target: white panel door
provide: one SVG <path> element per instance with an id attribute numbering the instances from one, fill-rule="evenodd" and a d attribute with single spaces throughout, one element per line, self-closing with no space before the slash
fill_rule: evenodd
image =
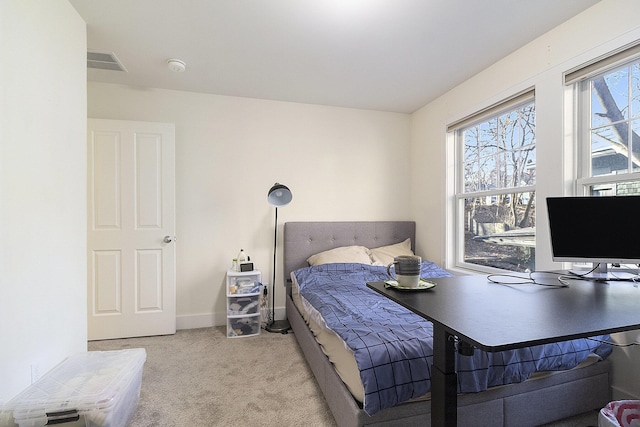
<path id="1" fill-rule="evenodd" d="M 173 124 L 94 119 L 88 119 L 88 340 L 172 334 L 176 332 L 175 266 L 175 129 Z"/>

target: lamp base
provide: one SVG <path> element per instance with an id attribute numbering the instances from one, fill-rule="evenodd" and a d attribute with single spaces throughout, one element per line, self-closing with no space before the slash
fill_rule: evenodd
<path id="1" fill-rule="evenodd" d="M 287 319 L 283 320 L 277 320 L 272 322 L 268 325 L 265 328 L 266 332 L 287 334 L 291 327 Z"/>

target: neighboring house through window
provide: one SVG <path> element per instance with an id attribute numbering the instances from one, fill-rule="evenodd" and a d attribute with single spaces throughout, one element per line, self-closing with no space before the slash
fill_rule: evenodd
<path id="1" fill-rule="evenodd" d="M 536 152 L 534 91 L 529 90 L 448 126 L 447 131 L 453 134 L 456 146 L 455 223 L 456 266 L 484 271 L 494 268 L 516 271 L 533 271 L 535 267 L 535 210 Z"/>

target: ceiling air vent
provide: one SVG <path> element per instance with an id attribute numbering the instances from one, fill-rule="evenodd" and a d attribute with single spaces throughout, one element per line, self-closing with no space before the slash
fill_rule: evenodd
<path id="1" fill-rule="evenodd" d="M 107 70 L 118 71 L 127 71 L 117 58 L 113 53 L 96 52 L 88 51 L 87 54 L 87 67 L 90 68 Z"/>

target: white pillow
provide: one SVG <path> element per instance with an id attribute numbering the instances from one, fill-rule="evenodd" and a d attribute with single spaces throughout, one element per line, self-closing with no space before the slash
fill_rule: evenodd
<path id="1" fill-rule="evenodd" d="M 344 247 L 340 247 L 325 251 L 310 256 L 307 260 L 310 266 L 332 263 L 354 263 L 371 264 L 371 259 L 369 255 L 369 250 L 363 246 L 346 246 Z"/>
<path id="2" fill-rule="evenodd" d="M 385 266 L 393 262 L 395 256 L 406 255 L 415 255 L 411 249 L 411 239 L 408 238 L 404 241 L 396 244 L 370 249 L 369 251 L 371 259 L 373 265 L 383 265 Z"/>

